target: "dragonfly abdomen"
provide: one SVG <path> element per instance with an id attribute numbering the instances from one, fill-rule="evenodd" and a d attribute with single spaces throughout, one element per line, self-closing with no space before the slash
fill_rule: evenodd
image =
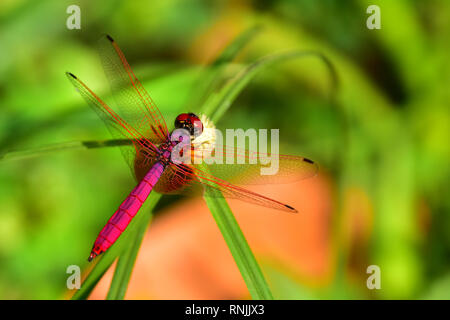
<path id="1" fill-rule="evenodd" d="M 137 213 L 151 192 L 155 184 L 157 183 L 163 172 L 165 167 L 162 162 L 156 162 L 153 166 L 135 188 L 131 192 L 108 221 L 99 234 L 95 242 L 88 260 L 89 262 L 98 255 L 106 251 L 119 237 Z"/>

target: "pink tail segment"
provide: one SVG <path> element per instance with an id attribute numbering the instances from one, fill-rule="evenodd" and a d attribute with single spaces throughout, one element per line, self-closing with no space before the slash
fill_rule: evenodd
<path id="1" fill-rule="evenodd" d="M 98 255 L 104 252 L 114 243 L 137 213 L 164 171 L 164 166 L 161 162 L 157 162 L 153 166 L 142 180 L 133 190 L 112 216 L 97 237 L 90 255 L 87 261 L 90 261 Z"/>

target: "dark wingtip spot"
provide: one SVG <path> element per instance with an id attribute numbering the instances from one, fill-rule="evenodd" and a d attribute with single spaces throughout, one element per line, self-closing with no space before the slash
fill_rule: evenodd
<path id="1" fill-rule="evenodd" d="M 112 42 L 114 42 L 113 38 L 109 35 L 106 35 L 107 39 Z"/>
<path id="2" fill-rule="evenodd" d="M 284 206 L 291 210 L 295 213 L 298 212 L 296 209 L 286 204 L 284 204 Z"/>
<path id="3" fill-rule="evenodd" d="M 308 163 L 313 164 L 315 163 L 311 160 L 307 158 L 305 158 L 302 160 Z"/>
<path id="4" fill-rule="evenodd" d="M 69 72 L 65 73 L 75 79 L 77 79 L 77 77 L 73 74 Z"/>

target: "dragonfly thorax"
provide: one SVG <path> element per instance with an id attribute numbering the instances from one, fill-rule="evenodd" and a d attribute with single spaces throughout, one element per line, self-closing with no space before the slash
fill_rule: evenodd
<path id="1" fill-rule="evenodd" d="M 168 141 L 163 143 L 158 146 L 158 154 L 155 158 L 155 161 L 160 161 L 164 163 L 165 164 L 167 164 L 170 159 L 170 155 L 174 146 L 177 144 L 178 144 L 178 142 L 172 141 Z"/>

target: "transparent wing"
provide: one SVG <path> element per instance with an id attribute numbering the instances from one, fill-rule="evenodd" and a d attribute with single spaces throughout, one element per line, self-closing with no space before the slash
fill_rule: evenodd
<path id="1" fill-rule="evenodd" d="M 155 190 L 158 192 L 172 194 L 202 194 L 209 197 L 218 197 L 222 196 L 228 198 L 232 198 L 259 205 L 279 210 L 295 213 L 297 210 L 290 206 L 281 202 L 240 187 L 218 178 L 199 169 L 193 166 L 182 164 L 177 164 L 171 163 L 165 170 L 157 185 L 155 185 Z"/>
<path id="2" fill-rule="evenodd" d="M 213 146 L 209 145 L 191 151 L 191 161 L 193 164 L 201 162 L 207 162 L 209 170 L 215 177 L 242 185 L 255 184 L 280 183 L 289 183 L 315 176 L 318 171 L 318 165 L 309 159 L 304 157 L 289 155 L 251 151 L 247 149 L 231 147 L 218 144 L 214 144 Z"/>
<path id="3" fill-rule="evenodd" d="M 164 118 L 145 89 L 136 77 L 126 59 L 123 53 L 115 41 L 109 35 L 105 35 L 99 40 L 98 47 L 103 67 L 110 84 L 113 96 L 117 105 L 117 112 L 128 124 L 141 132 L 147 139 L 156 144 L 166 141 L 169 137 L 169 133 Z"/>
<path id="4" fill-rule="evenodd" d="M 207 196 L 221 196 L 238 199 L 260 205 L 280 210 L 293 212 L 297 211 L 290 206 L 281 202 L 253 192 L 233 184 L 231 182 L 238 184 L 255 184 L 286 183 L 308 178 L 317 174 L 318 167 L 313 161 L 303 157 L 251 151 L 244 148 L 236 148 L 220 145 L 216 143 L 211 144 L 192 145 L 190 163 L 178 164 L 171 162 L 168 166 L 155 187 L 156 192 L 172 194 L 203 194 Z M 200 163 L 208 164 L 206 173 Z"/>
<path id="5" fill-rule="evenodd" d="M 79 79 L 71 73 L 65 73 L 72 84 L 80 94 L 104 122 L 112 135 L 116 139 L 124 139 L 129 141 L 129 145 L 121 146 L 121 150 L 127 162 L 132 170 L 134 169 L 134 160 L 138 152 L 145 155 L 150 158 L 155 156 L 157 149 L 152 142 L 147 139 L 140 131 L 130 125 L 119 115 L 105 103 L 90 89 Z"/>

